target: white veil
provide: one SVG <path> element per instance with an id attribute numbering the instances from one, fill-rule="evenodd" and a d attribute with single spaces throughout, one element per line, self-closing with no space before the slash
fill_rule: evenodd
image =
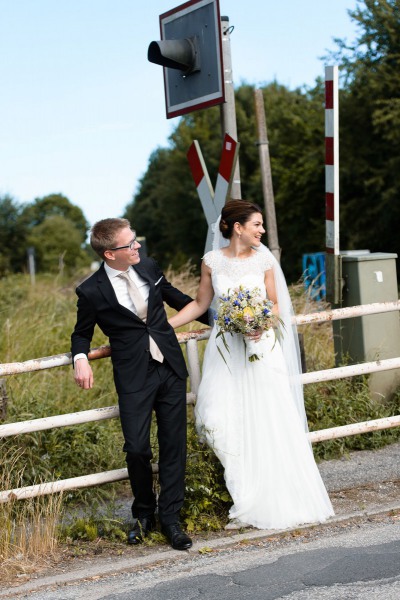
<path id="1" fill-rule="evenodd" d="M 303 388 L 301 380 L 301 375 L 302 371 L 298 338 L 297 327 L 294 321 L 294 314 L 293 307 L 284 275 L 278 261 L 271 252 L 265 245 L 261 244 L 256 250 L 267 254 L 268 258 L 272 265 L 274 274 L 279 310 L 279 315 L 283 322 L 284 326 L 280 342 L 287 367 L 289 376 L 289 381 L 292 391 L 293 399 L 306 431 L 308 433 L 308 424 L 304 405 Z M 212 249 L 217 250 L 229 245 L 229 241 L 222 236 L 219 225 L 220 225 L 221 216 L 220 215 L 214 226 L 213 231 L 214 232 Z"/>

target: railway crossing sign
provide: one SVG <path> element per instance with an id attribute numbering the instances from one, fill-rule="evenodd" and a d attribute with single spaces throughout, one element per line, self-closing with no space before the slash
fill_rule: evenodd
<path id="1" fill-rule="evenodd" d="M 208 225 L 208 231 L 205 249 L 206 252 L 212 249 L 213 228 L 229 195 L 232 184 L 240 144 L 227 134 L 225 134 L 223 144 L 216 185 L 214 191 L 201 151 L 199 143 L 196 139 L 190 147 L 187 155 L 192 174 L 203 209 Z"/>

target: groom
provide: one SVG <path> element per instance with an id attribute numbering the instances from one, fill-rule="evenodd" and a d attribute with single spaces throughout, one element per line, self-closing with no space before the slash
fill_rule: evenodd
<path id="1" fill-rule="evenodd" d="M 161 530 L 175 550 L 185 550 L 191 547 L 192 541 L 179 525 L 179 517 L 184 498 L 184 481 L 186 458 L 186 365 L 174 331 L 168 323 L 163 301 L 178 311 L 192 300 L 169 283 L 153 259 L 139 257 L 140 245 L 127 219 L 111 218 L 98 221 L 91 230 L 91 246 L 104 261 L 98 270 L 78 287 L 77 320 L 71 339 L 76 384 L 85 390 L 93 387 L 93 373 L 87 357 L 96 324 L 110 340 L 114 380 L 117 392 L 128 472 L 134 498 L 132 506 L 133 528 L 128 535 L 128 544 L 139 544 L 155 526 L 156 497 L 153 490 L 153 478 L 151 465 L 150 428 L 153 408 L 156 414 L 158 428 L 160 493 L 158 500 L 158 510 Z M 204 314 L 201 320 L 207 324 L 207 318 Z"/>

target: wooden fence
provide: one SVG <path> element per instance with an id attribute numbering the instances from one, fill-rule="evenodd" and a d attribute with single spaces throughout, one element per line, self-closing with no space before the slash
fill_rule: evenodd
<path id="1" fill-rule="evenodd" d="M 127 468 L 115 470 L 9 490 L 0 491 L 0 503 L 63 491 L 96 486 L 107 483 L 128 479 Z M 102 408 L 0 425 L 0 438 L 58 427 L 63 427 L 118 417 L 119 411 L 117 405 Z M 302 374 L 303 384 L 307 384 L 368 374 L 374 372 L 400 368 L 400 357 L 398 357 Z M 378 303 L 319 312 L 306 315 L 299 315 L 294 318 L 298 325 L 330 321 L 400 310 L 400 301 L 395 302 Z M 400 415 L 395 416 L 311 432 L 307 435 L 312 443 L 400 426 Z M 190 385 L 190 390 L 187 395 L 188 405 L 195 402 L 201 375 L 197 341 L 208 339 L 210 330 L 177 333 L 178 341 L 186 346 Z M 0 364 L 0 377 L 70 365 L 71 361 L 71 353 L 57 355 L 30 360 L 25 362 Z M 110 356 L 111 352 L 109 345 L 90 350 L 89 359 L 94 360 Z M 157 473 L 157 464 L 152 469 Z"/>

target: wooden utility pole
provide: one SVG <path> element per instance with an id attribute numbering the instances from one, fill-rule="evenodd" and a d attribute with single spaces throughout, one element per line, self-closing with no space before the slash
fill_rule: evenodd
<path id="1" fill-rule="evenodd" d="M 254 95 L 255 101 L 255 108 L 258 136 L 258 142 L 262 183 L 264 201 L 266 216 L 266 225 L 268 241 L 268 246 L 279 263 L 281 253 L 279 244 L 272 181 L 268 139 L 265 115 L 263 92 L 259 89 L 255 89 Z"/>

